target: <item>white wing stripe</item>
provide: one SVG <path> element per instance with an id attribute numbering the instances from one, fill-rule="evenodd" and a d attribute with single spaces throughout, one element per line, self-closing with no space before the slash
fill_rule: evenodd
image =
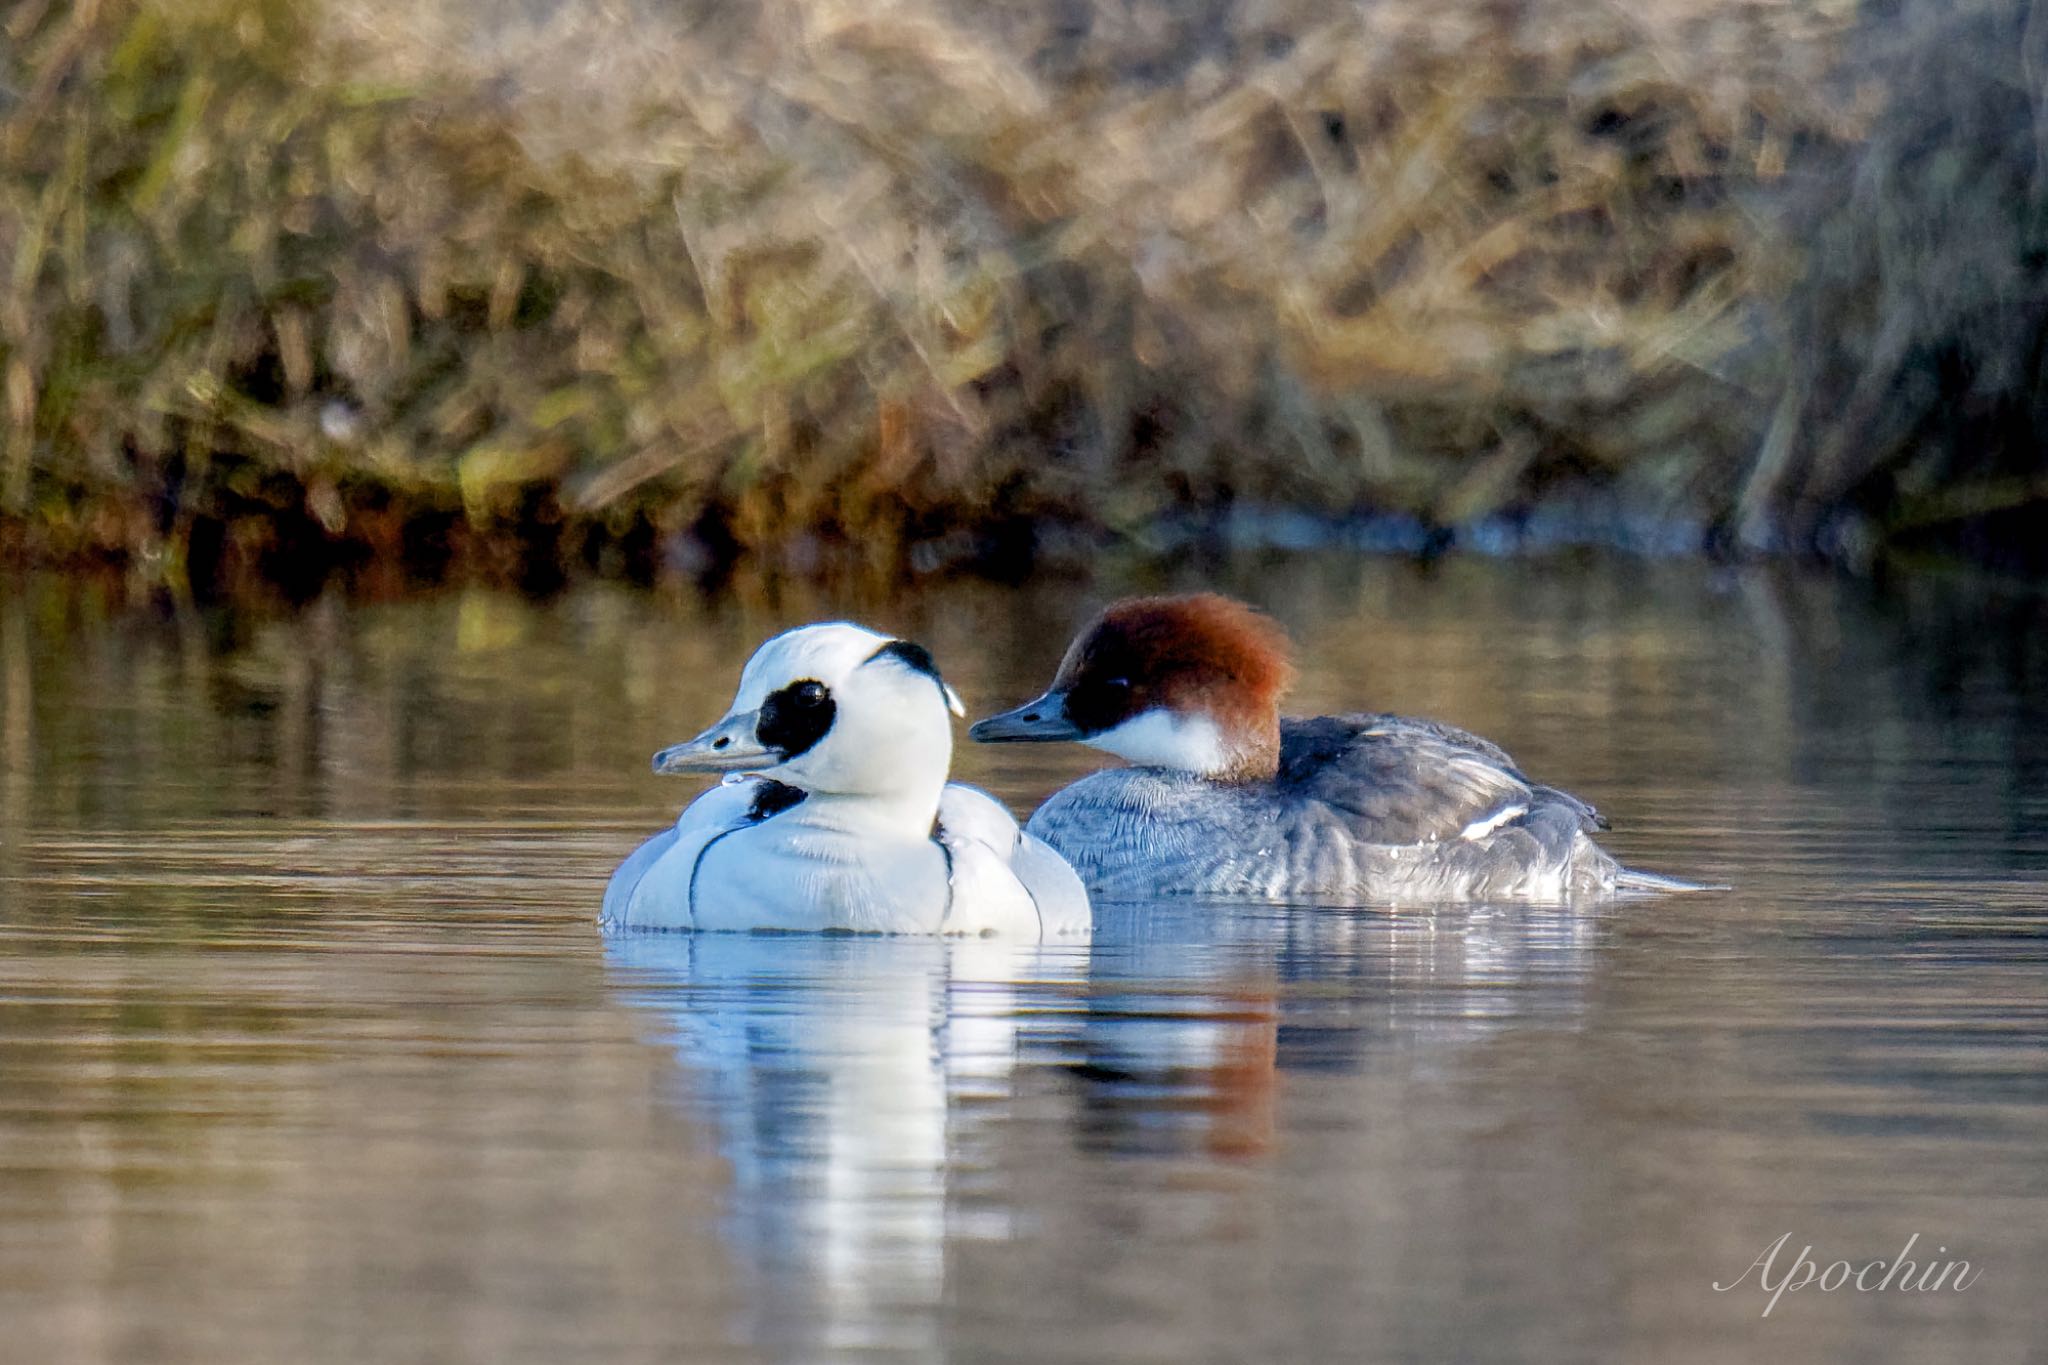
<path id="1" fill-rule="evenodd" d="M 1469 841 L 1475 841 L 1484 837 L 1508 822 L 1526 813 L 1528 809 L 1527 803 L 1519 803 L 1504 808 L 1488 816 L 1472 821 L 1461 832 L 1460 838 Z"/>

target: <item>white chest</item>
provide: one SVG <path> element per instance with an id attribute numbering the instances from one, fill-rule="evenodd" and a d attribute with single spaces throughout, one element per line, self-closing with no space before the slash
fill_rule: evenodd
<path id="1" fill-rule="evenodd" d="M 691 894 L 695 924 L 703 929 L 842 930 L 857 932 L 928 933 L 938 930 L 949 906 L 950 888 L 945 855 L 931 840 L 893 840 L 811 827 L 786 816 L 757 827 L 732 832 L 707 845 L 695 863 Z"/>

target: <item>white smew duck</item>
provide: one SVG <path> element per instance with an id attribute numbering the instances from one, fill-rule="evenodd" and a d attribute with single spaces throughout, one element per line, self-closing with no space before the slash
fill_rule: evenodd
<path id="1" fill-rule="evenodd" d="M 748 660 L 727 715 L 694 739 L 654 755 L 655 772 L 730 774 L 684 810 L 674 827 L 649 839 L 615 870 L 605 896 L 601 920 L 611 928 L 993 934 L 1032 938 L 1088 934 L 1092 919 L 1086 892 L 1073 870 L 1045 844 L 1023 832 L 1001 804 L 977 789 L 947 782 L 952 750 L 951 717 L 962 708 L 924 647 L 845 622 L 795 628 L 768 641 Z"/>

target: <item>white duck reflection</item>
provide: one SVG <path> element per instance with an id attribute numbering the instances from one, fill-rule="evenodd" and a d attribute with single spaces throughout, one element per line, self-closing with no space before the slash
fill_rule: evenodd
<path id="1" fill-rule="evenodd" d="M 753 1339 L 796 1332 L 809 1344 L 831 1350 L 930 1347 L 928 1314 L 944 1288 L 944 1247 L 950 1236 L 1003 1235 L 1008 1209 L 998 1200 L 977 1213 L 956 1187 L 960 1170 L 974 1166 L 984 1123 L 1010 1097 L 1021 1064 L 1073 1032 L 1088 958 L 1087 944 L 1043 947 L 998 939 L 947 940 L 853 936 L 695 934 L 618 936 L 607 941 L 607 955 L 631 1001 L 663 1015 L 684 1066 L 684 1107 L 712 1119 L 733 1175 L 728 1231 L 734 1254 L 763 1290 Z"/>
<path id="2" fill-rule="evenodd" d="M 710 1122 L 733 1173 L 726 1232 L 756 1311 L 750 1338 L 832 1351 L 878 1347 L 935 1353 L 951 1243 L 1008 1236 L 1028 1211 L 1009 1196 L 1019 1155 L 1064 1149 L 1254 1161 L 1281 1141 L 1289 1073 L 1412 1066 L 1511 1027 L 1568 1025 L 1581 1011 L 1597 921 L 1567 909 L 1467 906 L 1432 914 L 1164 904 L 1102 908 L 1093 944 L 793 935 L 626 935 L 607 940 L 607 957 L 628 1000 L 659 1015 L 682 1065 L 681 1108 Z"/>

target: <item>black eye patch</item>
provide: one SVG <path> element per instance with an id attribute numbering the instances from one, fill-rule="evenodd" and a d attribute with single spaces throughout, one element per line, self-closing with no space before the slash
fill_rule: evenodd
<path id="1" fill-rule="evenodd" d="M 1142 709 L 1135 689 L 1127 677 L 1090 672 L 1072 681 L 1066 690 L 1064 706 L 1067 717 L 1085 734 L 1094 734 L 1115 728 Z"/>
<path id="2" fill-rule="evenodd" d="M 775 752 L 785 762 L 806 752 L 829 732 L 837 710 L 828 688 L 814 680 L 802 680 L 788 685 L 769 695 L 760 708 L 755 737 L 765 747 Z"/>

